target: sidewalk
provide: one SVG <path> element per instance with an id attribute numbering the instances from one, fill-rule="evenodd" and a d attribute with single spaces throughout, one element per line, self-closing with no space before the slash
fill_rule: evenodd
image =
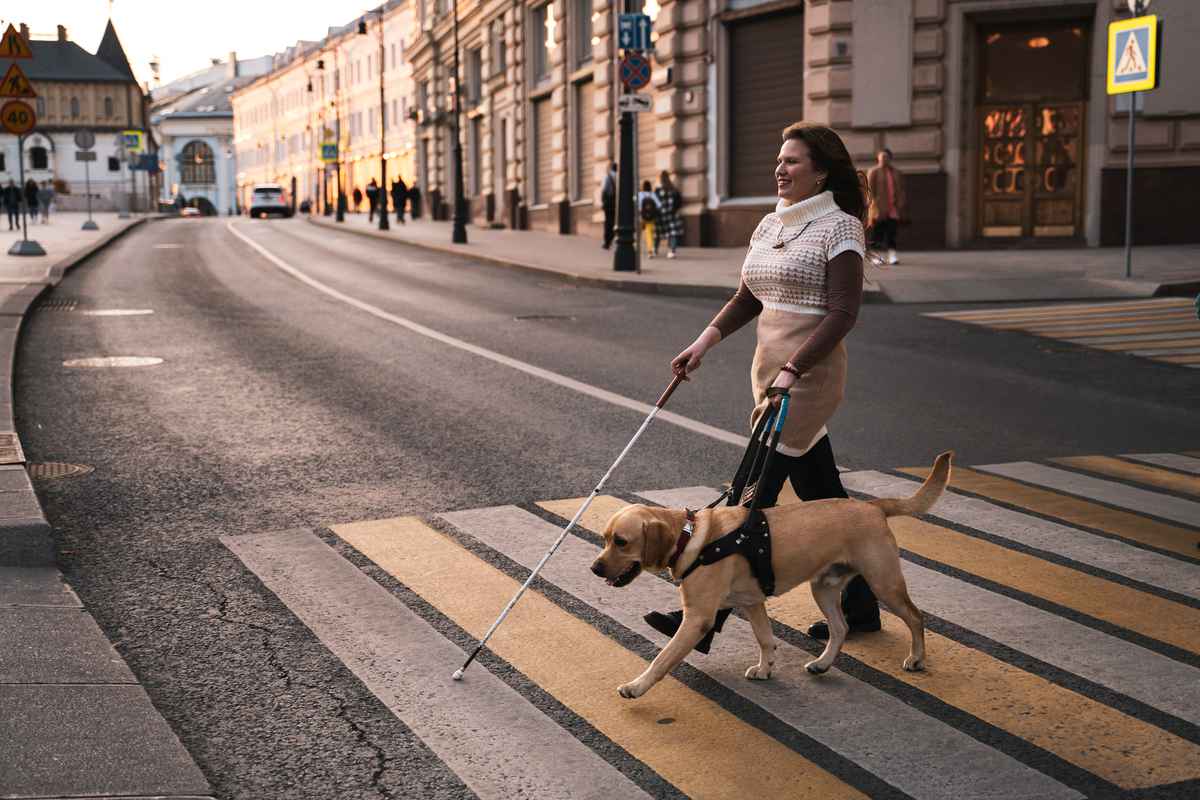
<path id="1" fill-rule="evenodd" d="M 954 250 L 901 253 L 902 264 L 890 267 L 867 266 L 867 301 L 912 303 L 1124 298 L 1200 292 L 1200 244 L 1134 248 L 1134 280 L 1125 280 L 1123 248 L 1065 248 L 1030 250 Z M 402 225 L 392 222 L 390 232 L 381 232 L 362 214 L 347 214 L 345 223 L 337 224 L 332 217 L 309 217 L 310 223 L 380 237 L 505 265 L 554 275 L 578 283 L 624 290 L 726 298 L 736 287 L 745 248 L 679 248 L 679 259 L 643 259 L 641 273 L 620 273 L 612 271 L 612 250 L 605 251 L 594 238 L 468 226 L 469 245 L 451 245 L 451 223 L 421 219 Z"/>
<path id="2" fill-rule="evenodd" d="M 49 224 L 30 225 L 29 238 L 38 241 L 48 253 L 42 257 L 7 256 L 7 249 L 20 234 L 3 231 L 3 252 L 0 256 L 0 709 L 0 798 L 114 798 L 151 797 L 199 800 L 210 793 L 207 781 L 115 649 L 63 578 L 57 566 L 53 536 L 30 481 L 13 418 L 11 383 L 20 326 L 39 296 L 71 268 L 144 219 L 139 217 L 119 221 L 115 214 L 93 215 L 101 230 L 87 232 L 80 229 L 87 214 L 53 214 Z"/>

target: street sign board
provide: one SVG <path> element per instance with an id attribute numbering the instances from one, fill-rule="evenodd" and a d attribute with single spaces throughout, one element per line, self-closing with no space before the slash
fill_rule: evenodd
<path id="1" fill-rule="evenodd" d="M 651 39 L 652 23 L 650 17 L 644 14 L 635 13 L 619 15 L 618 44 L 621 49 L 642 51 L 651 49 Z"/>
<path id="2" fill-rule="evenodd" d="M 121 134 L 122 143 L 125 151 L 130 154 L 141 153 L 144 149 L 144 132 L 139 130 L 124 130 Z"/>
<path id="3" fill-rule="evenodd" d="M 1157 88 L 1158 78 L 1159 39 L 1159 23 L 1157 15 L 1148 15 L 1110 23 L 1108 30 L 1107 91 L 1109 95 L 1152 90 Z"/>
<path id="4" fill-rule="evenodd" d="M 9 24 L 0 42 L 0 59 L 25 59 L 32 58 L 32 53 L 28 44 L 13 25 Z"/>
<path id="5" fill-rule="evenodd" d="M 38 97 L 29 81 L 17 64 L 13 63 L 9 67 L 3 79 L 0 83 L 0 97 L 21 98 L 33 98 Z"/>
<path id="6" fill-rule="evenodd" d="M 646 94 L 623 94 L 618 96 L 618 110 L 621 112 L 627 112 L 638 113 L 651 111 L 653 107 L 653 101 L 651 96 Z"/>
<path id="7" fill-rule="evenodd" d="M 95 136 L 92 131 L 85 129 L 80 129 L 75 132 L 74 137 L 74 141 L 77 147 L 82 150 L 89 150 L 95 145 Z"/>
<path id="8" fill-rule="evenodd" d="M 326 142 L 321 144 L 321 160 L 325 163 L 331 163 L 337 161 L 338 156 L 337 151 L 337 144 L 333 142 Z"/>
<path id="9" fill-rule="evenodd" d="M 82 162 L 90 162 L 98 160 L 96 152 L 89 150 L 80 150 L 75 153 L 75 160 Z"/>
<path id="10" fill-rule="evenodd" d="M 636 52 L 626 53 L 620 64 L 620 79 L 624 85 L 635 91 L 644 87 L 649 84 L 651 76 L 651 70 L 649 62 L 646 57 Z"/>
<path id="11" fill-rule="evenodd" d="M 37 119 L 34 109 L 27 103 L 22 100 L 10 100 L 0 107 L 0 123 L 7 132 L 16 135 L 23 135 L 35 127 Z"/>

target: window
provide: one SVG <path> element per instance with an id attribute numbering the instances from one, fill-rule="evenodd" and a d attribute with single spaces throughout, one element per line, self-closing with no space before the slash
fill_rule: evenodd
<path id="1" fill-rule="evenodd" d="M 391 62 L 391 67 L 394 69 L 396 66 L 396 45 L 394 44 L 390 45 Z"/>
<path id="2" fill-rule="evenodd" d="M 118 158 L 110 156 L 107 160 L 108 160 L 108 171 L 112 172 L 116 172 L 120 171 L 120 163 Z"/>
<path id="3" fill-rule="evenodd" d="M 46 105 L 45 98 L 39 96 L 36 100 L 36 113 L 39 118 L 44 118 L 46 115 Z"/>
<path id="4" fill-rule="evenodd" d="M 70 113 L 72 119 L 78 119 L 80 116 L 80 104 L 77 97 L 70 97 Z"/>
<path id="5" fill-rule="evenodd" d="M 392 107 L 391 120 L 393 125 L 398 125 L 403 123 L 398 111 L 398 100 L 392 100 Z"/>
<path id="6" fill-rule="evenodd" d="M 503 17 L 497 17 L 490 25 L 490 43 L 491 69 L 492 75 L 502 74 L 506 69 L 507 64 L 504 22 Z"/>
<path id="7" fill-rule="evenodd" d="M 594 109 L 595 94 L 594 83 L 591 79 L 575 84 L 574 147 L 574 162 L 573 199 L 583 201 L 595 198 L 598 191 L 596 184 L 594 164 L 595 122 L 597 114 Z"/>
<path id="8" fill-rule="evenodd" d="M 7 170 L 5 153 L 0 152 L 0 172 L 3 172 Z"/>
<path id="9" fill-rule="evenodd" d="M 467 192 L 474 197 L 482 193 L 481 163 L 482 117 L 476 116 L 469 121 L 468 135 L 469 143 L 468 185 Z"/>
<path id="10" fill-rule="evenodd" d="M 418 110 L 423 114 L 428 114 L 429 81 L 423 81 L 418 84 L 417 101 Z"/>
<path id="11" fill-rule="evenodd" d="M 48 152 L 46 148 L 38 146 L 29 149 L 30 161 L 30 168 L 34 170 L 43 170 L 48 169 Z"/>
<path id="12" fill-rule="evenodd" d="M 550 61 L 547 40 L 552 31 L 549 24 L 549 4 L 536 7 L 530 11 L 530 35 L 529 46 L 531 50 L 530 57 L 532 66 L 534 83 L 540 82 L 550 77 Z"/>
<path id="13" fill-rule="evenodd" d="M 373 73 L 372 63 L 372 56 L 368 54 L 366 61 L 366 66 L 367 78 L 370 79 Z"/>
<path id="14" fill-rule="evenodd" d="M 572 49 L 575 67 L 580 68 L 591 63 L 593 56 L 593 0 L 574 0 L 574 40 Z"/>
<path id="15" fill-rule="evenodd" d="M 466 98 L 468 107 L 473 107 L 479 104 L 482 98 L 482 50 L 477 48 L 466 51 Z"/>

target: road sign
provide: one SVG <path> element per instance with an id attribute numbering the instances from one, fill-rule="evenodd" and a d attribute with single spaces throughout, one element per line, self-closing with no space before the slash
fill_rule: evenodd
<path id="1" fill-rule="evenodd" d="M 32 53 L 28 44 L 13 25 L 9 24 L 0 42 L 0 59 L 25 59 L 32 58 Z"/>
<path id="2" fill-rule="evenodd" d="M 1127 0 L 1127 7 L 1129 8 L 1130 14 L 1139 15 L 1147 10 L 1151 4 L 1151 0 Z"/>
<path id="3" fill-rule="evenodd" d="M 621 49 L 642 51 L 651 49 L 651 39 L 652 23 L 650 17 L 644 14 L 620 14 L 619 19 L 618 42 Z"/>
<path id="4" fill-rule="evenodd" d="M 6 132 L 16 135 L 23 135 L 35 127 L 37 119 L 34 109 L 27 103 L 22 100 L 10 100 L 0 107 L 0 122 Z"/>
<path id="5" fill-rule="evenodd" d="M 17 64 L 12 63 L 0 84 L 0 97 L 23 98 L 33 98 L 37 96 L 29 81 Z"/>
<path id="6" fill-rule="evenodd" d="M 126 130 L 121 133 L 122 144 L 127 153 L 132 154 L 141 153 L 144 149 L 144 132 L 139 130 Z"/>
<path id="7" fill-rule="evenodd" d="M 338 155 L 337 148 L 337 144 L 333 142 L 326 142 L 321 144 L 321 160 L 325 163 L 331 163 L 337 161 Z"/>
<path id="8" fill-rule="evenodd" d="M 1131 92 L 1149 91 L 1158 87 L 1159 23 L 1157 15 L 1147 15 L 1126 20 L 1110 23 L 1108 31 L 1107 91 L 1110 95 Z"/>
<path id="9" fill-rule="evenodd" d="M 89 162 L 97 160 L 97 155 L 94 151 L 88 150 L 80 150 L 75 153 L 75 160 L 82 162 Z"/>
<path id="10" fill-rule="evenodd" d="M 625 54 L 620 63 L 620 77 L 623 84 L 629 88 L 635 91 L 644 87 L 649 84 L 651 76 L 651 69 L 648 60 L 642 54 L 635 52 Z"/>
<path id="11" fill-rule="evenodd" d="M 81 129 L 74 134 L 74 141 L 77 147 L 82 150 L 89 150 L 95 145 L 95 135 L 91 130 Z"/>
<path id="12" fill-rule="evenodd" d="M 651 96 L 646 94 L 623 94 L 618 96 L 618 111 L 623 112 L 639 113 L 651 111 L 653 107 L 653 101 Z"/>

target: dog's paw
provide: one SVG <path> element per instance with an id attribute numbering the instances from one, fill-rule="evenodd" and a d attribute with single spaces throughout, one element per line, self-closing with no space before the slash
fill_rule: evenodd
<path id="1" fill-rule="evenodd" d="M 621 697 L 628 699 L 635 699 L 641 696 L 643 692 L 639 690 L 635 682 L 631 682 L 618 687 L 618 692 Z"/>
<path id="2" fill-rule="evenodd" d="M 816 675 L 823 674 L 828 671 L 829 667 L 821 665 L 818 660 L 813 660 L 805 664 L 805 669 L 810 673 Z"/>
<path id="3" fill-rule="evenodd" d="M 918 672 L 924 670 L 924 661 L 921 659 L 917 659 L 909 655 L 903 662 L 903 669 L 910 672 Z"/>
<path id="4" fill-rule="evenodd" d="M 750 680 L 768 680 L 771 676 L 771 667 L 769 666 L 762 668 L 757 663 L 747 669 L 745 673 L 745 677 Z"/>

